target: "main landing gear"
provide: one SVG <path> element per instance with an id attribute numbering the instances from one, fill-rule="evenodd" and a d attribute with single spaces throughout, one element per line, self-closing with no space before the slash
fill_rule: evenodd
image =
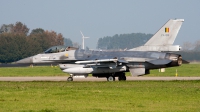
<path id="1" fill-rule="evenodd" d="M 119 73 L 118 80 L 121 81 L 125 81 L 126 79 L 125 73 L 121 73 L 120 75 Z"/>
<path id="2" fill-rule="evenodd" d="M 73 74 L 70 74 L 70 77 L 68 77 L 67 81 L 73 81 Z"/>
<path id="3" fill-rule="evenodd" d="M 67 81 L 73 81 L 73 77 L 69 76 L 71 77 L 68 77 Z"/>
<path id="4" fill-rule="evenodd" d="M 108 78 L 107 76 L 107 81 L 115 81 L 115 77 L 113 76 L 109 76 Z"/>
<path id="5" fill-rule="evenodd" d="M 125 81 L 126 79 L 125 73 L 123 72 L 117 72 L 119 73 L 108 74 L 104 74 L 98 75 L 100 74 L 96 75 L 93 74 L 93 76 L 100 77 L 106 77 L 107 79 L 107 81 L 115 81 L 115 77 L 118 77 L 118 80 L 121 81 Z M 67 81 L 73 81 L 73 75 L 70 75 L 70 77 L 68 77 Z"/>
<path id="6" fill-rule="evenodd" d="M 111 75 L 107 77 L 107 81 L 115 81 L 115 76 L 118 76 L 118 80 L 121 81 L 125 81 L 126 79 L 125 73 L 124 72 L 120 72 L 118 73 L 113 74 L 115 75 Z"/>

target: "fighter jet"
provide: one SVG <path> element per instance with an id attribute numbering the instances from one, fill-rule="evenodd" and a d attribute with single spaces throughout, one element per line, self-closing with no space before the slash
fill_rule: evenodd
<path id="1" fill-rule="evenodd" d="M 44 63 L 59 63 L 60 68 L 65 72 L 70 74 L 70 77 L 66 80 L 73 81 L 73 76 L 82 76 L 86 77 L 90 74 L 95 77 L 106 77 L 108 81 L 115 81 L 115 77 L 118 77 L 118 80 L 126 80 L 125 72 L 130 72 L 132 76 L 139 76 L 149 74 L 151 69 L 155 69 L 179 66 L 182 64 L 182 58 L 180 54 L 169 53 L 172 51 L 179 51 L 181 46 L 176 46 L 172 45 L 184 20 L 182 19 L 171 19 L 143 46 L 125 51 L 117 51 L 91 50 L 77 49 L 72 47 L 60 46 L 55 46 L 50 48 L 43 53 L 17 61 L 17 63 L 43 64 Z"/>

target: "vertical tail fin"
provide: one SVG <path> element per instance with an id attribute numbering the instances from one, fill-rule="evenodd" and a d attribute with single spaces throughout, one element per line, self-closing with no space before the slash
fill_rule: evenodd
<path id="1" fill-rule="evenodd" d="M 170 19 L 158 32 L 154 34 L 154 36 L 149 39 L 144 45 L 145 46 L 163 46 L 172 45 L 174 42 L 177 35 L 184 20 L 185 19 Z"/>
<path id="2" fill-rule="evenodd" d="M 173 45 L 174 42 L 177 35 L 184 20 L 185 19 L 170 19 L 162 28 L 158 30 L 158 32 L 153 35 L 144 45 L 145 46 L 140 46 L 129 50 L 132 51 L 171 51 L 169 52 L 174 51 L 180 51 L 180 49 L 181 49 L 179 45 Z"/>

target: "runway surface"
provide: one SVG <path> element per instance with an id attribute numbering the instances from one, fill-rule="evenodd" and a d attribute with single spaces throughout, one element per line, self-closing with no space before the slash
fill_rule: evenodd
<path id="1" fill-rule="evenodd" d="M 69 77 L 58 76 L 54 76 L 56 77 L 0 77 L 0 81 L 67 81 L 67 78 Z M 143 81 L 147 80 L 152 81 L 165 81 L 180 80 L 200 80 L 200 77 L 127 77 L 127 80 L 130 81 Z M 107 79 L 105 78 L 100 78 L 92 77 L 82 78 L 74 77 L 74 81 L 107 81 Z M 118 78 L 116 78 L 116 81 L 118 81 Z"/>

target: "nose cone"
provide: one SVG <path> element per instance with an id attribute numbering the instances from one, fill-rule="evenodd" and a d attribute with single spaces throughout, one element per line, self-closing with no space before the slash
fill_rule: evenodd
<path id="1" fill-rule="evenodd" d="M 29 58 L 25 58 L 15 62 L 18 64 L 32 64 L 33 62 L 33 57 L 27 57 Z"/>

